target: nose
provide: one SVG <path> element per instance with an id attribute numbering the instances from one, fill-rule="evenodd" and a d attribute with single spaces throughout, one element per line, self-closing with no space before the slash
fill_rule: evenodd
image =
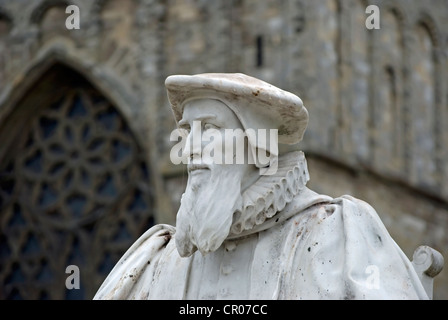
<path id="1" fill-rule="evenodd" d="M 202 143 L 201 138 L 201 130 L 200 121 L 199 124 L 195 121 L 186 139 L 186 143 L 182 155 L 187 158 L 189 162 L 192 160 L 201 158 Z"/>

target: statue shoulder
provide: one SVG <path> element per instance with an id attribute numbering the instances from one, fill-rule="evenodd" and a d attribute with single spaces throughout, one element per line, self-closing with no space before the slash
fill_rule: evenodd
<path id="1" fill-rule="evenodd" d="M 290 223 L 285 254 L 285 259 L 291 259 L 286 265 L 290 265 L 295 270 L 301 270 L 293 274 L 297 280 L 297 286 L 306 280 L 310 286 L 300 290 L 293 286 L 285 289 L 289 297 L 303 296 L 314 299 L 427 299 L 428 297 L 410 261 L 389 233 L 376 210 L 367 202 L 349 195 L 339 197 L 317 202 L 294 217 Z M 307 273 L 315 275 L 313 284 L 306 277 Z M 284 283 L 292 283 L 293 279 L 286 279 Z"/>
<path id="2" fill-rule="evenodd" d="M 147 275 L 152 270 L 152 266 L 156 265 L 162 253 L 169 243 L 174 235 L 175 231 L 175 227 L 164 224 L 157 224 L 150 228 L 133 243 L 116 264 L 106 278 L 93 298 L 94 300 L 109 299 L 127 299 L 134 294 L 139 283 L 140 278 Z"/>

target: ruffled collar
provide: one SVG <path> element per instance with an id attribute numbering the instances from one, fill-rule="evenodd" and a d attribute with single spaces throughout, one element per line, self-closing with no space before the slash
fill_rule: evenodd
<path id="1" fill-rule="evenodd" d="M 279 157 L 278 162 L 278 168 L 276 173 L 272 175 L 262 175 L 254 184 L 244 191 L 242 198 L 242 207 L 233 213 L 233 220 L 228 239 L 235 238 L 258 231 L 262 225 L 269 221 L 280 212 L 290 203 L 299 192 L 304 189 L 309 179 L 309 174 L 305 157 L 303 151 L 297 151 L 288 153 Z"/>

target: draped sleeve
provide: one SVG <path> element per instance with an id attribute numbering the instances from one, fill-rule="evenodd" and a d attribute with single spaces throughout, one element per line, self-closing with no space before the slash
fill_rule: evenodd
<path id="1" fill-rule="evenodd" d="M 96 300 L 147 299 L 149 294 L 150 284 L 157 268 L 159 260 L 168 244 L 171 240 L 175 230 L 173 226 L 162 224 L 158 224 L 149 229 L 136 241 L 131 246 L 120 259 L 108 275 L 96 293 L 93 299 Z"/>

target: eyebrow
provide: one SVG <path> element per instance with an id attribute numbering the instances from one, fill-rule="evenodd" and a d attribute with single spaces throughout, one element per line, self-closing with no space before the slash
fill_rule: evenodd
<path id="1" fill-rule="evenodd" d="M 208 114 L 200 116 L 193 121 L 200 121 L 212 119 L 216 119 L 218 117 L 214 114 Z M 188 124 L 188 120 L 184 119 L 181 119 L 178 123 L 181 127 L 186 125 Z"/>

